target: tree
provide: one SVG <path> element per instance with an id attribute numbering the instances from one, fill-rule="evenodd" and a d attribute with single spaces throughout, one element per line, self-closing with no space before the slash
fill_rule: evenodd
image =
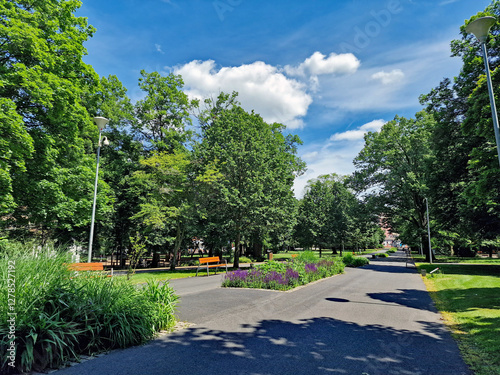
<path id="1" fill-rule="evenodd" d="M 148 149 L 152 150 L 167 151 L 171 152 L 176 148 L 185 144 L 189 140 L 190 132 L 185 128 L 191 124 L 190 111 L 197 106 L 197 101 L 190 101 L 187 96 L 182 90 L 184 84 L 181 77 L 173 74 L 172 73 L 165 77 L 156 72 L 148 73 L 142 70 L 139 82 L 139 87 L 147 94 L 144 99 L 137 101 L 135 108 L 137 121 L 134 126 L 140 138 L 146 141 L 149 145 Z"/>
<path id="2" fill-rule="evenodd" d="M 368 195 L 376 198 L 378 213 L 389 220 L 389 226 L 405 240 L 404 233 L 398 232 L 405 224 L 416 230 L 424 246 L 427 242 L 426 198 L 428 191 L 426 183 L 433 157 L 429 145 L 430 133 L 435 123 L 433 117 L 424 111 L 417 113 L 415 119 L 407 119 L 399 116 L 384 125 L 380 132 L 371 132 L 365 135 L 365 146 L 354 161 L 356 168 L 355 176 L 356 185 L 359 190 L 373 189 Z"/>
<path id="3" fill-rule="evenodd" d="M 184 237 L 187 223 L 193 215 L 192 194 L 193 196 L 192 184 L 188 177 L 190 162 L 187 152 L 177 151 L 173 153 L 160 152 L 140 162 L 146 169 L 135 172 L 135 178 L 150 188 L 147 195 L 143 196 L 139 211 L 133 218 L 139 218 L 150 231 L 157 230 L 175 233 L 172 237 L 174 243 L 173 250 L 173 259 L 170 265 L 171 270 L 176 269 L 177 255 Z"/>
<path id="4" fill-rule="evenodd" d="M 500 16 L 500 2 L 494 1 L 484 12 L 480 12 L 465 23 L 461 28 L 462 39 L 451 42 L 452 55 L 459 57 L 463 60 L 462 70 L 454 80 L 446 79 L 435 89 L 428 94 L 421 97 L 421 102 L 427 105 L 427 109 L 436 118 L 436 126 L 431 137 L 431 146 L 435 159 L 428 182 L 436 222 L 436 226 L 445 243 L 452 246 L 468 246 L 472 242 L 478 245 L 485 239 L 493 239 L 499 235 L 498 228 L 500 213 L 499 206 L 500 200 L 498 180 L 500 178 L 488 95 L 484 77 L 484 64 L 479 44 L 473 35 L 466 33 L 466 25 L 478 17 L 489 15 Z M 496 42 L 500 29 L 494 24 L 487 42 L 490 68 L 494 70 L 493 75 L 495 88 L 499 79 L 497 71 L 500 51 Z"/>
<path id="5" fill-rule="evenodd" d="M 304 164 L 296 155 L 296 145 L 300 143 L 300 139 L 294 135 L 283 136 L 284 125 L 278 124 L 267 124 L 258 114 L 245 112 L 236 101 L 236 94 L 230 95 L 221 93 L 215 102 L 207 99 L 208 109 L 199 115 L 201 127 L 201 142 L 194 147 L 195 157 L 201 169 L 215 165 L 222 177 L 213 182 L 208 197 L 203 203 L 205 214 L 209 222 L 218 224 L 217 235 L 228 234 L 227 241 L 235 243 L 234 266 L 239 267 L 240 244 L 246 239 L 255 241 L 255 233 L 262 237 L 271 230 L 280 230 L 279 223 L 293 213 L 293 199 L 292 186 L 295 175 L 303 170 Z"/>
<path id="6" fill-rule="evenodd" d="M 345 177 L 332 174 L 320 176 L 316 179 L 308 181 L 305 194 L 299 206 L 298 223 L 296 231 L 304 245 L 315 245 L 320 247 L 320 255 L 322 248 L 340 248 L 342 253 L 344 247 L 350 236 L 358 229 L 354 224 L 357 206 L 357 199 L 347 186 L 348 179 Z"/>
<path id="7" fill-rule="evenodd" d="M 0 94 L 7 118 L 4 124 L 23 124 L 23 132 L 12 125 L 6 139 L 17 140 L 23 138 L 26 142 L 25 150 L 10 146 L 13 158 L 24 158 L 24 167 L 20 160 L 15 162 L 19 167 L 12 179 L 12 195 L 16 208 L 12 214 L 12 224 L 18 227 L 34 224 L 45 239 L 50 235 L 66 239 L 71 235 L 78 235 L 88 228 L 93 195 L 93 180 L 95 161 L 92 145 L 97 139 L 97 131 L 86 108 L 84 97 L 98 87 L 99 79 L 91 67 L 82 62 L 82 57 L 86 52 L 83 44 L 95 31 L 84 19 L 73 14 L 80 5 L 79 1 L 63 0 L 49 2 L 21 0 L 0 3 L 0 75 L 2 79 Z M 101 213 L 110 209 L 111 202 L 107 186 L 101 182 L 100 191 Z M 34 152 L 29 151 L 31 142 Z"/>

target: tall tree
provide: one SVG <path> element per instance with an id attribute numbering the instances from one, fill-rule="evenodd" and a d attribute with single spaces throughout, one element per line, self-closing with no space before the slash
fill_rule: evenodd
<path id="1" fill-rule="evenodd" d="M 286 219 L 292 212 L 293 199 L 292 186 L 295 175 L 303 170 L 304 164 L 296 155 L 296 148 L 300 141 L 298 137 L 291 135 L 283 136 L 284 125 L 278 124 L 267 124 L 258 114 L 245 112 L 236 101 L 236 94 L 230 95 L 221 93 L 215 102 L 208 100 L 209 108 L 199 116 L 201 127 L 201 141 L 195 148 L 195 156 L 202 169 L 215 164 L 222 177 L 212 184 L 210 200 L 205 202 L 209 222 L 215 220 L 220 224 L 220 230 L 228 233 L 230 241 L 234 241 L 235 247 L 234 266 L 239 267 L 239 248 L 244 238 L 249 240 L 253 233 L 260 233 L 271 228 L 277 230 L 279 221 Z"/>
<path id="2" fill-rule="evenodd" d="M 16 226 L 29 223 L 34 224 L 46 235 L 50 233 L 66 236 L 70 233 L 84 230 L 89 224 L 92 198 L 95 157 L 92 153 L 92 145 L 97 139 L 97 131 L 85 106 L 84 96 L 98 87 L 99 79 L 91 67 L 82 62 L 82 58 L 86 51 L 83 44 L 95 32 L 83 17 L 76 17 L 74 13 L 81 3 L 73 0 L 36 1 L 20 0 L 16 1 L 4 1 L 0 3 L 0 75 L 2 79 L 0 93 L 3 103 L 10 103 L 6 113 L 10 123 L 22 123 L 25 131 L 20 133 L 26 140 L 25 157 L 29 157 L 29 134 L 34 150 L 33 157 L 23 159 L 26 171 L 18 174 L 12 179 L 13 197 L 17 208 L 13 214 Z M 102 185 L 100 190 L 103 209 L 110 206 L 106 186 Z"/>
<path id="3" fill-rule="evenodd" d="M 436 126 L 431 137 L 431 145 L 435 158 L 428 184 L 432 200 L 436 202 L 434 209 L 437 227 L 448 243 L 460 247 L 472 242 L 479 245 L 483 239 L 491 239 L 499 236 L 498 225 L 500 217 L 499 171 L 489 101 L 484 74 L 484 65 L 480 46 L 475 37 L 465 32 L 466 25 L 478 17 L 489 15 L 500 17 L 500 1 L 493 1 L 491 5 L 466 22 L 460 29 L 462 38 L 451 42 L 451 54 L 461 58 L 463 62 L 462 69 L 454 80 L 446 79 L 436 88 L 428 94 L 421 97 L 421 102 L 427 105 L 427 109 L 436 119 Z M 500 30 L 499 25 L 493 25 L 487 44 L 490 68 L 494 70 L 493 79 L 498 82 L 497 70 L 500 52 L 497 41 Z"/>
<path id="4" fill-rule="evenodd" d="M 360 229 L 354 225 L 358 206 L 358 202 L 355 196 L 348 188 L 348 179 L 343 176 L 339 176 L 335 174 L 323 175 L 315 179 L 308 182 L 305 194 L 301 201 L 298 217 L 298 224 L 296 231 L 304 244 L 313 244 L 322 248 L 338 248 L 342 251 L 351 234 Z"/>
<path id="5" fill-rule="evenodd" d="M 417 113 L 415 119 L 408 119 L 397 116 L 383 126 L 380 132 L 371 132 L 365 135 L 365 146 L 354 161 L 356 168 L 355 177 L 358 189 L 364 190 L 373 189 L 368 195 L 377 196 L 379 214 L 388 219 L 391 228 L 396 231 L 403 229 L 403 225 L 408 225 L 416 230 L 423 244 L 427 244 L 426 198 L 428 193 L 426 182 L 433 156 L 430 150 L 429 137 L 435 123 L 433 117 L 424 111 Z M 400 233 L 405 241 L 405 233 Z"/>

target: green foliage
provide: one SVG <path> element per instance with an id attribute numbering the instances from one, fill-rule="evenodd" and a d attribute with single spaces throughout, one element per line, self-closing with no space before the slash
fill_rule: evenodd
<path id="1" fill-rule="evenodd" d="M 342 259 L 346 267 L 360 267 L 369 264 L 369 260 L 365 257 L 356 257 L 349 253 L 345 255 L 344 255 Z"/>
<path id="2" fill-rule="evenodd" d="M 307 263 L 305 262 L 310 262 L 312 263 L 317 261 L 317 257 L 313 251 L 304 251 L 300 253 L 299 253 L 297 257 L 294 259 L 297 261 Z"/>
<path id="3" fill-rule="evenodd" d="M 136 269 L 139 264 L 140 259 L 145 255 L 147 250 L 144 242 L 147 238 L 142 239 L 141 235 L 136 231 L 136 236 L 130 238 L 131 248 L 128 255 L 129 257 L 129 267 L 127 271 L 127 280 L 134 274 Z"/>
<path id="4" fill-rule="evenodd" d="M 303 170 L 304 164 L 296 155 L 296 146 L 301 143 L 297 136 L 283 134 L 284 126 L 280 124 L 267 124 L 258 114 L 245 112 L 236 102 L 236 95 L 220 94 L 216 101 L 206 100 L 207 109 L 198 116 L 201 126 L 201 142 L 194 147 L 194 153 L 198 168 L 205 170 L 219 161 L 217 168 L 221 177 L 209 184 L 204 184 L 201 188 L 203 193 L 199 208 L 203 218 L 210 223 L 205 229 L 204 238 L 207 244 L 220 245 L 229 241 L 238 249 L 243 237 L 252 238 L 257 250 L 267 237 L 271 237 L 279 243 L 286 241 L 287 234 L 291 229 L 290 215 L 295 204 L 292 187 L 295 175 Z M 235 251 L 234 266 L 239 267 L 239 251 Z"/>
<path id="5" fill-rule="evenodd" d="M 380 253 L 376 255 L 378 256 L 377 257 L 381 258 L 385 258 L 390 256 L 386 253 Z"/>
<path id="6" fill-rule="evenodd" d="M 370 132 L 365 137 L 365 145 L 354 161 L 357 170 L 353 180 L 356 187 L 360 191 L 375 187 L 379 187 L 370 193 L 375 211 L 386 220 L 386 224 L 399 234 L 401 239 L 407 243 L 427 243 L 426 197 L 428 190 L 426 183 L 431 171 L 429 167 L 435 158 L 431 151 L 429 139 L 432 130 L 435 125 L 435 119 L 424 111 L 417 113 L 415 119 L 408 119 L 397 116 L 383 126 L 380 132 Z"/>
<path id="7" fill-rule="evenodd" d="M 0 260 L 0 314 L 5 317 L 9 311 L 7 281 L 8 265 L 15 264 L 15 271 L 16 353 L 16 366 L 18 371 L 23 372 L 34 370 L 41 371 L 48 367 L 56 367 L 69 360 L 75 360 L 79 354 L 91 354 L 115 348 L 122 348 L 141 343 L 153 337 L 157 330 L 170 327 L 174 324 L 173 312 L 177 298 L 167 286 L 149 286 L 143 290 L 136 288 L 124 278 L 110 278 L 95 272 L 86 273 L 81 272 L 75 277 L 74 272 L 69 270 L 67 256 L 56 249 L 46 249 L 36 250 L 27 248 L 20 250 L 12 251 L 2 254 Z M 7 352 L 9 327 L 5 319 L 0 324 L 0 348 L 2 353 Z M 1 365 L 2 371 L 7 371 L 7 360 L 3 357 Z"/>

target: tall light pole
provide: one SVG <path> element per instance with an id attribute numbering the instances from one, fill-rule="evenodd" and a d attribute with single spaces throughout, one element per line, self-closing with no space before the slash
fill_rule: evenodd
<path id="1" fill-rule="evenodd" d="M 429 212 L 428 203 L 428 199 L 426 198 L 424 198 L 426 202 L 426 210 L 427 224 L 428 238 L 429 252 L 430 260 L 430 264 L 432 264 L 432 255 L 431 242 L 430 229 Z"/>
<path id="2" fill-rule="evenodd" d="M 496 141 L 498 158 L 500 163 L 500 134 L 496 107 L 490 71 L 489 67 L 486 43 L 490 28 L 496 23 L 496 18 L 490 16 L 482 17 L 475 20 L 468 24 L 465 31 L 468 33 L 474 34 L 481 43 L 487 79 L 487 83 L 489 95 Z"/>
<path id="3" fill-rule="evenodd" d="M 94 194 L 92 214 L 91 223 L 89 244 L 88 261 L 89 263 L 92 262 L 92 247 L 94 230 L 94 226 L 96 205 L 97 190 L 98 180 L 98 175 L 100 154 L 101 140 L 102 131 L 105 127 L 109 120 L 103 117 L 94 117 L 93 119 L 97 126 L 99 130 L 99 139 L 97 151 L 97 162 L 95 179 Z M 105 144 L 107 143 L 107 139 L 105 139 Z"/>

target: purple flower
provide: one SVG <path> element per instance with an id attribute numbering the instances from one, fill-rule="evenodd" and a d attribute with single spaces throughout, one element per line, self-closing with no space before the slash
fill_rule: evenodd
<path id="1" fill-rule="evenodd" d="M 305 272 L 308 273 L 312 273 L 317 272 L 317 268 L 316 264 L 306 264 L 305 267 Z"/>

